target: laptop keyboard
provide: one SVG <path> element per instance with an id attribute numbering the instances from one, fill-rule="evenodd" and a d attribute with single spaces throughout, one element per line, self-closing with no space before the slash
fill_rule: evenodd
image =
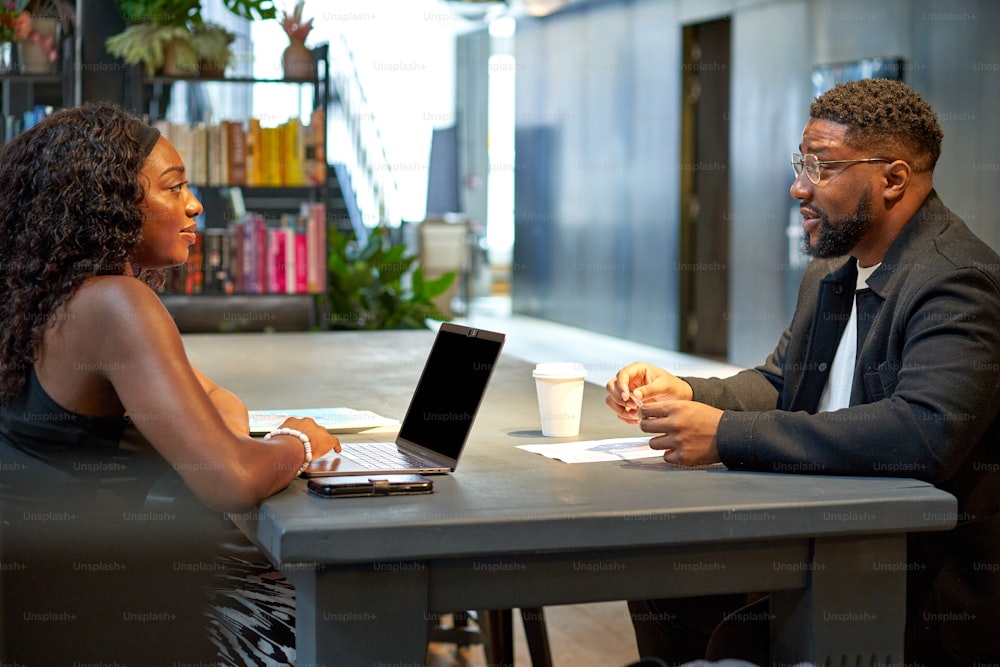
<path id="1" fill-rule="evenodd" d="M 351 447 L 349 451 L 344 450 L 343 454 L 360 465 L 370 470 L 437 467 L 436 465 L 424 459 L 399 451 L 395 444 L 385 443 L 374 443 Z"/>

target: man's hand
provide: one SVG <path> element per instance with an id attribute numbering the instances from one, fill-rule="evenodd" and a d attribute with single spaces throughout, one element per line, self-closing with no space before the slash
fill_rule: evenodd
<path id="1" fill-rule="evenodd" d="M 716 444 L 716 436 L 723 411 L 708 405 L 688 400 L 658 400 L 643 405 L 638 412 L 641 430 L 648 433 L 661 434 L 650 441 L 650 448 L 664 451 L 664 460 L 671 463 L 690 466 L 716 463 L 720 461 Z"/>
<path id="2" fill-rule="evenodd" d="M 652 400 L 692 400 L 692 389 L 687 383 L 665 370 L 644 362 L 634 362 L 619 371 L 615 377 L 606 384 L 607 393 L 606 402 L 621 420 L 633 423 L 637 422 L 639 418 L 637 414 L 640 407 L 645 403 Z"/>

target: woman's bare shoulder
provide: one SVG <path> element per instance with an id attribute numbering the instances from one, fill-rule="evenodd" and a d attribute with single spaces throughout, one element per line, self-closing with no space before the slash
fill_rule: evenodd
<path id="1" fill-rule="evenodd" d="M 36 369 L 40 380 L 55 400 L 83 414 L 106 414 L 121 409 L 119 384 L 125 382 L 129 373 L 145 377 L 175 367 L 184 354 L 177 328 L 155 292 L 142 282 L 127 276 L 102 276 L 88 279 L 52 317 L 51 327 L 46 330 Z M 129 390 L 133 395 L 138 391 L 133 387 Z"/>
<path id="2" fill-rule="evenodd" d="M 159 322 L 173 321 L 168 312 L 155 292 L 146 284 L 134 278 L 126 276 L 97 276 L 86 281 L 78 290 L 69 303 L 67 311 L 70 316 L 88 319 L 94 318 L 107 324 L 122 323 L 136 323 L 140 321 Z"/>

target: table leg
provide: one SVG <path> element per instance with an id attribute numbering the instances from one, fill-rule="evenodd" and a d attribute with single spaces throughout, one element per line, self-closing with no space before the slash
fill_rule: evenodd
<path id="1" fill-rule="evenodd" d="M 486 636 L 486 655 L 488 664 L 500 667 L 511 667 L 514 663 L 512 609 L 503 609 L 501 610 L 484 610 L 480 612 L 479 617 Z"/>
<path id="2" fill-rule="evenodd" d="M 535 608 L 521 608 L 521 614 L 531 661 L 532 667 L 552 667 L 552 659 L 543 607 Z"/>
<path id="3" fill-rule="evenodd" d="M 852 537 L 814 540 L 812 560 L 801 564 L 808 576 L 806 589 L 778 591 L 772 594 L 772 625 L 771 664 L 794 664 L 802 660 L 818 664 L 861 664 L 868 665 L 903 664 L 907 564 L 905 534 L 886 536 Z"/>
<path id="4" fill-rule="evenodd" d="M 374 565 L 320 569 L 283 568 L 284 572 L 296 589 L 296 646 L 298 667 L 333 667 L 340 665 L 364 667 L 388 664 L 402 667 L 423 665 L 426 658 L 428 638 L 428 574 L 425 566 L 418 563 L 380 563 Z"/>

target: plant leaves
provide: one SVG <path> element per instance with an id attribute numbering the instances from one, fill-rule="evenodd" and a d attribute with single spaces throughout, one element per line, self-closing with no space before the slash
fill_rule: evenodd
<path id="1" fill-rule="evenodd" d="M 238 16 L 250 20 L 272 19 L 276 18 L 276 9 L 273 0 L 223 0 L 227 9 Z"/>
<path id="2" fill-rule="evenodd" d="M 328 236 L 330 254 L 328 258 L 328 293 L 330 328 L 338 329 L 426 328 L 428 319 L 446 320 L 450 319 L 438 310 L 432 299 L 446 291 L 456 279 L 456 272 L 450 272 L 431 280 L 425 280 L 416 256 L 408 253 L 409 249 L 405 244 L 389 244 L 384 230 L 374 230 L 367 244 L 359 248 L 347 234 L 331 227 Z M 408 273 L 410 277 L 409 290 L 404 290 L 403 279 Z"/>
<path id="3" fill-rule="evenodd" d="M 423 282 L 423 295 L 429 298 L 435 297 L 445 293 L 452 285 L 457 277 L 457 272 L 454 271 L 443 274 L 433 280 Z"/>

